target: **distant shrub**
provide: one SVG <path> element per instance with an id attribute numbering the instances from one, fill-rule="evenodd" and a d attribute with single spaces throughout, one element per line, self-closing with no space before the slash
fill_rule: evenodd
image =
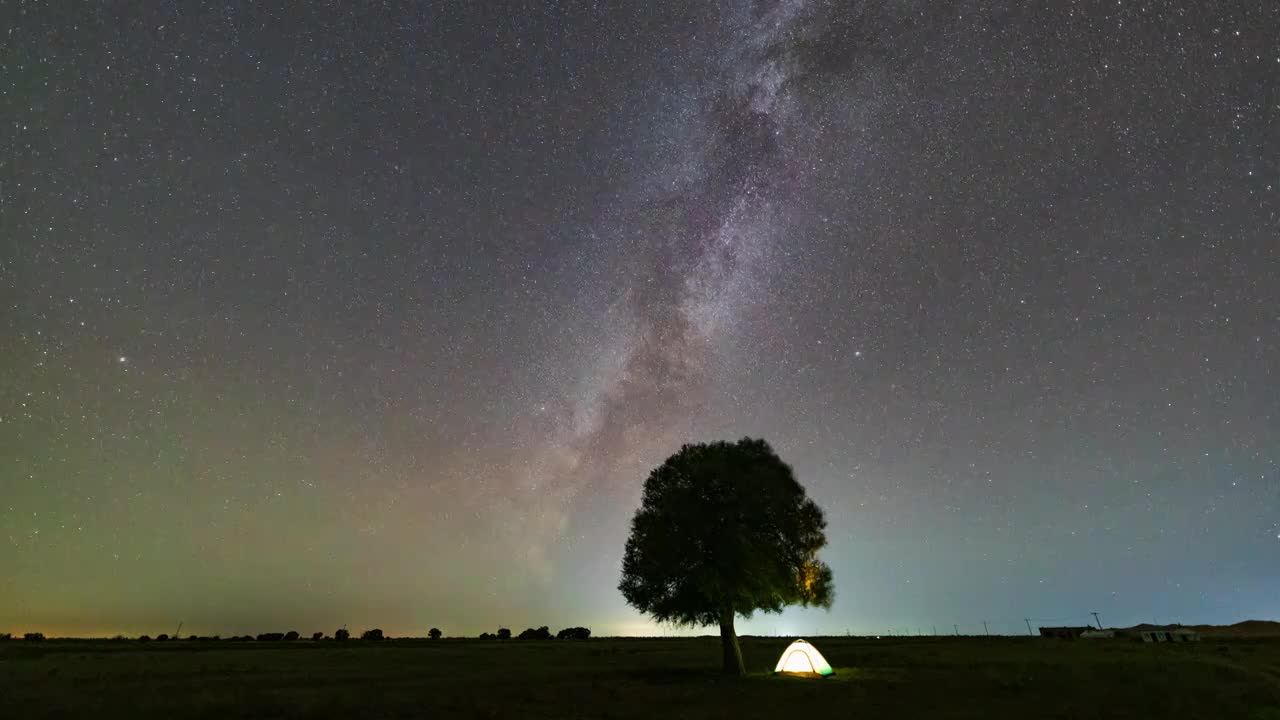
<path id="1" fill-rule="evenodd" d="M 334 639 L 338 641 L 345 641 L 349 639 L 350 635 L 349 631 L 345 628 L 342 628 L 334 632 Z"/>
<path id="2" fill-rule="evenodd" d="M 257 636 L 257 641 L 282 641 L 286 636 L 282 633 L 262 633 Z"/>
<path id="3" fill-rule="evenodd" d="M 431 639 L 439 639 L 442 635 L 442 631 L 439 629 L 434 627 L 430 629 L 428 634 Z"/>
<path id="4" fill-rule="evenodd" d="M 162 633 L 156 637 L 157 642 L 158 641 L 167 641 L 170 639 L 168 635 Z"/>
<path id="5" fill-rule="evenodd" d="M 324 636 L 323 632 L 315 632 L 312 636 L 312 641 L 318 641 L 322 640 Z"/>
<path id="6" fill-rule="evenodd" d="M 289 641 L 294 641 L 298 640 L 300 636 L 297 631 L 290 631 L 284 635 L 284 640 Z"/>
<path id="7" fill-rule="evenodd" d="M 510 629 L 506 628 L 499 628 L 496 634 L 496 637 L 501 640 L 507 640 L 511 638 L 512 634 Z"/>
<path id="8" fill-rule="evenodd" d="M 379 641 L 384 640 L 383 630 L 376 628 L 364 631 L 361 636 L 361 640 L 374 641 Z"/>
<path id="9" fill-rule="evenodd" d="M 194 635 L 190 635 L 187 639 L 189 641 L 195 641 L 199 639 L 198 636 L 193 634 Z"/>
<path id="10" fill-rule="evenodd" d="M 24 633 L 24 640 L 29 641 L 43 641 L 46 639 L 43 633 L 37 632 Z"/>
<path id="11" fill-rule="evenodd" d="M 0 633 L 0 641 L 7 641 L 12 639 L 11 633 Z"/>
<path id="12" fill-rule="evenodd" d="M 141 642 L 149 642 L 153 639 L 148 635 L 142 635 L 137 639 Z"/>
<path id="13" fill-rule="evenodd" d="M 588 628 L 580 627 L 571 627 L 560 630 L 556 635 L 557 639 L 563 639 L 584 640 L 590 637 L 591 632 Z"/>
<path id="14" fill-rule="evenodd" d="M 483 632 L 478 638 L 482 640 L 486 640 L 493 639 L 494 635 L 487 632 Z"/>

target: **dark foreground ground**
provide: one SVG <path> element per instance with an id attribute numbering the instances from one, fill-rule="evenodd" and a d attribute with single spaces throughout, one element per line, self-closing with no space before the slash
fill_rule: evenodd
<path id="1" fill-rule="evenodd" d="M 768 672 L 788 640 L 744 639 L 744 654 L 752 677 L 727 679 L 716 673 L 717 639 L 595 639 L 587 641 L 433 641 L 248 643 L 0 642 L 0 718 L 217 718 L 266 717 L 367 718 L 401 717 L 516 718 L 820 718 L 1242 718 L 1280 720 L 1280 639 L 1234 639 L 1183 645 L 1146 645 L 1124 641 L 1056 641 L 1027 638 L 834 638 L 813 640 L 837 670 L 836 677 L 818 680 L 773 677 Z"/>

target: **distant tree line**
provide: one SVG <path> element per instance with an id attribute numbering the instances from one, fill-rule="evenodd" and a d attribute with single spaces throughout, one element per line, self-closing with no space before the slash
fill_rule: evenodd
<path id="1" fill-rule="evenodd" d="M 554 638 L 563 640 L 568 639 L 584 640 L 590 637 L 591 631 L 584 627 L 569 627 L 559 631 Z M 519 640 L 549 640 L 553 637 L 547 626 L 543 626 L 536 629 L 528 628 L 515 637 Z M 499 628 L 496 633 L 482 633 L 479 639 L 486 640 L 494 639 L 503 640 L 510 640 L 513 632 L 507 628 Z"/>
<path id="2" fill-rule="evenodd" d="M 536 628 L 527 628 L 514 637 L 520 640 L 584 640 L 590 637 L 591 631 L 584 627 L 566 627 L 553 636 L 547 625 Z M 232 642 L 298 642 L 303 636 L 297 631 L 261 633 L 254 635 L 229 636 L 226 640 Z M 207 642 L 224 640 L 220 635 L 206 636 L 190 635 L 184 638 L 162 633 L 154 637 L 143 634 L 136 639 L 140 642 L 162 642 L 185 639 L 190 642 Z M 478 638 L 485 640 L 509 640 L 513 638 L 512 629 L 501 627 L 494 633 L 483 632 Z M 359 640 L 376 642 L 388 639 L 381 628 L 363 630 Z M 334 631 L 331 639 L 338 642 L 351 640 L 351 633 L 344 627 Z M 44 641 L 45 636 L 37 631 L 23 634 L 23 639 L 29 641 Z M 436 641 L 444 636 L 439 628 L 432 627 L 426 635 Z M 323 632 L 314 632 L 310 639 L 317 642 L 329 639 Z M 0 641 L 12 640 L 11 633 L 2 633 Z M 129 640 L 124 635 L 118 635 L 111 639 L 118 641 Z"/>

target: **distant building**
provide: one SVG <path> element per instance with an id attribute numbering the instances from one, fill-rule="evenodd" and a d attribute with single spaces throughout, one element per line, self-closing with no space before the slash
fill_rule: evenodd
<path id="1" fill-rule="evenodd" d="M 1085 633 L 1094 629 L 1089 626 L 1065 626 L 1061 627 L 1039 627 L 1040 637 L 1049 638 L 1073 640 L 1079 638 Z"/>
<path id="2" fill-rule="evenodd" d="M 1114 630 L 1091 629 L 1084 632 L 1079 636 L 1083 639 L 1113 639 L 1117 636 Z"/>
<path id="3" fill-rule="evenodd" d="M 1174 629 L 1161 629 L 1145 630 L 1141 631 L 1141 637 L 1143 642 L 1151 643 L 1174 642 L 1199 642 L 1200 638 L 1199 633 L 1193 630 L 1182 628 L 1176 628 Z"/>

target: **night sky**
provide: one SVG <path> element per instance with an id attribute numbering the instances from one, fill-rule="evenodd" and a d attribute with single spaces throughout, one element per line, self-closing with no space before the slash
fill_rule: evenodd
<path id="1" fill-rule="evenodd" d="M 682 2 L 526 2 L 312 3 L 5 3 L 0 26 L 0 630 L 58 634 L 223 633 L 379 627 L 394 635 L 586 624 L 597 634 L 664 633 L 625 605 L 617 588 L 625 536 L 647 472 L 686 441 L 767 438 L 826 512 L 835 606 L 740 622 L 739 632 L 791 634 L 940 630 L 1026 632 L 1025 624 L 1174 622 L 1280 618 L 1280 6 L 1271 0 L 1074 2 L 753 0 Z"/>

